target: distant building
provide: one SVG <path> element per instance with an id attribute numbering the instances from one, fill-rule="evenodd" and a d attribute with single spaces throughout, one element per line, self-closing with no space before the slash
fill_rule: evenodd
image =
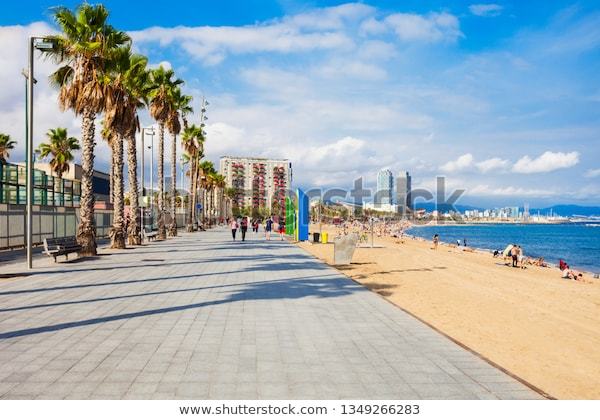
<path id="1" fill-rule="evenodd" d="M 377 177 L 377 189 L 375 193 L 374 202 L 377 205 L 386 204 L 390 205 L 393 204 L 393 199 L 392 195 L 393 187 L 393 174 L 389 169 L 385 169 L 378 172 Z"/>
<path id="2" fill-rule="evenodd" d="M 363 209 L 366 210 L 373 210 L 381 212 L 392 213 L 397 213 L 398 209 L 397 210 L 397 205 L 385 203 L 365 203 L 367 202 L 363 203 Z"/>
<path id="3" fill-rule="evenodd" d="M 226 186 L 238 190 L 233 204 L 238 207 L 249 206 L 255 208 L 263 207 L 271 210 L 274 202 L 278 203 L 281 209 L 285 208 L 285 200 L 286 192 L 291 189 L 292 177 L 292 163 L 287 159 L 275 159 L 244 157 L 222 156 L 220 160 L 219 172 L 225 177 Z"/>
<path id="4" fill-rule="evenodd" d="M 92 189 L 96 202 L 110 202 L 110 175 L 100 171 L 94 170 L 92 178 Z M 78 164 L 70 163 L 68 171 L 62 174 L 62 178 L 65 180 L 74 180 L 81 181 L 83 168 Z M 34 167 L 38 170 L 45 172 L 47 175 L 56 176 L 49 163 L 43 162 L 35 162 Z"/>
<path id="5" fill-rule="evenodd" d="M 411 177 L 409 172 L 400 172 L 396 179 L 396 199 L 397 211 L 404 215 L 409 213 L 413 208 L 412 198 L 411 191 Z"/>

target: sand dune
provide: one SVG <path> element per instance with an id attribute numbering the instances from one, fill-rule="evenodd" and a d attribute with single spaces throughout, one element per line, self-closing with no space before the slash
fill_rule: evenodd
<path id="1" fill-rule="evenodd" d="M 504 266 L 501 259 L 495 259 L 489 254 L 464 252 L 447 246 L 440 246 L 437 251 L 430 249 L 430 243 L 407 239 L 402 245 L 388 238 L 375 241 L 384 248 L 357 248 L 351 266 L 339 267 L 340 271 L 439 329 L 448 335 L 556 398 L 567 399 L 600 399 L 600 282 L 587 276 L 588 284 L 561 279 L 558 269 L 533 267 L 523 270 Z M 328 263 L 333 263 L 333 245 L 301 243 L 301 247 Z"/>

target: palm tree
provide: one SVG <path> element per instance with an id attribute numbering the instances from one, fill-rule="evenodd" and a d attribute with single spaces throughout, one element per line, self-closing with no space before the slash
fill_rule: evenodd
<path id="1" fill-rule="evenodd" d="M 10 139 L 9 135 L 0 132 L 0 163 L 5 164 L 10 155 L 9 151 L 14 149 L 15 145 L 16 145 L 16 141 Z"/>
<path id="2" fill-rule="evenodd" d="M 187 231 L 192 232 L 196 223 L 196 201 L 199 175 L 199 165 L 200 161 L 203 156 L 204 146 L 204 138 L 202 129 L 194 124 L 184 129 L 182 139 L 182 146 L 186 153 L 185 156 L 190 165 L 189 173 L 190 181 L 190 204 L 188 216 L 188 222 Z"/>
<path id="3" fill-rule="evenodd" d="M 118 50 L 108 65 L 105 78 L 106 100 L 106 111 L 104 115 L 104 128 L 108 133 L 109 144 L 111 148 L 113 159 L 112 173 L 114 192 L 114 210 L 113 225 L 111 231 L 111 248 L 125 248 L 125 238 L 129 235 L 131 245 L 141 242 L 138 229 L 139 211 L 137 177 L 137 162 L 135 154 L 135 134 L 139 126 L 137 114 L 137 109 L 144 105 L 145 91 L 148 87 L 146 67 L 147 61 L 145 57 L 132 54 L 129 47 L 125 47 Z M 131 210 L 133 214 L 128 233 L 125 229 L 124 206 L 124 139 L 128 139 L 128 151 L 130 187 L 133 197 Z"/>
<path id="4" fill-rule="evenodd" d="M 187 127 L 187 122 L 186 115 L 194 111 L 190 105 L 193 98 L 187 95 L 183 95 L 180 89 L 177 88 L 173 90 L 173 105 L 174 105 L 171 116 L 167 121 L 167 126 L 172 138 L 171 163 L 171 191 L 176 191 L 177 167 L 176 168 L 177 160 L 177 146 L 176 137 L 182 129 L 178 119 L 181 117 L 184 123 L 184 127 Z M 176 207 L 176 194 L 172 194 L 171 199 L 171 217 L 172 221 L 169 227 L 169 232 L 170 236 L 177 236 Z"/>
<path id="5" fill-rule="evenodd" d="M 218 217 L 219 219 L 223 218 L 224 200 L 224 189 L 226 185 L 226 181 L 224 175 L 217 173 L 214 175 L 214 179 L 216 191 L 218 206 Z"/>
<path id="6" fill-rule="evenodd" d="M 158 179 L 159 187 L 158 208 L 159 212 L 158 225 L 158 238 L 163 240 L 166 239 L 166 229 L 164 217 L 164 136 L 165 126 L 172 117 L 175 107 L 173 99 L 173 92 L 177 86 L 184 82 L 180 79 L 173 80 L 174 72 L 172 69 L 166 70 L 161 66 L 151 71 L 150 112 L 153 118 L 158 122 L 159 128 L 158 157 Z"/>
<path id="7" fill-rule="evenodd" d="M 233 201 L 237 194 L 237 190 L 234 188 L 230 187 L 224 189 L 225 203 L 225 218 L 227 218 L 231 216 L 233 211 Z"/>
<path id="8" fill-rule="evenodd" d="M 73 152 L 80 149 L 78 141 L 75 137 L 68 137 L 67 128 L 58 128 L 49 130 L 46 135 L 48 137 L 49 143 L 41 143 L 36 151 L 39 153 L 42 159 L 51 155 L 50 166 L 53 172 L 55 172 L 59 180 L 62 179 L 62 175 L 69 170 L 69 165 L 74 159 Z"/>
<path id="9" fill-rule="evenodd" d="M 82 116 L 82 173 L 80 209 L 80 221 L 77 232 L 77 239 L 82 247 L 80 254 L 85 256 L 96 255 L 96 237 L 94 215 L 94 198 L 92 184 L 94 165 L 94 148 L 95 116 L 105 110 L 105 97 L 102 78 L 106 63 L 117 48 L 130 44 L 131 39 L 125 32 L 119 31 L 107 23 L 109 12 L 104 6 L 84 3 L 73 12 L 65 7 L 54 8 L 54 18 L 62 33 L 58 35 L 52 35 L 45 37 L 52 40 L 56 46 L 54 50 L 47 53 L 62 65 L 51 77 L 52 81 L 60 87 L 59 102 L 62 110 L 69 109 Z"/>
<path id="10" fill-rule="evenodd" d="M 126 133 L 127 145 L 129 190 L 130 192 L 130 205 L 133 216 L 129 224 L 128 235 L 128 241 L 130 245 L 137 245 L 141 244 L 141 231 L 143 222 L 141 218 L 139 203 L 139 190 L 137 174 L 137 156 L 135 132 L 140 129 L 139 124 L 139 119 L 137 115 L 137 110 L 148 105 L 148 96 L 150 89 L 150 74 L 147 68 L 147 58 L 139 55 L 132 55 L 129 69 L 125 75 L 125 85 L 128 92 L 130 110 L 132 114 L 130 129 Z"/>
<path id="11" fill-rule="evenodd" d="M 207 203 L 207 192 L 209 189 L 211 181 L 208 174 L 214 173 L 214 164 L 210 161 L 202 161 L 199 166 L 199 173 L 200 181 L 199 186 L 202 190 L 203 200 L 203 218 L 202 222 L 204 223 L 209 209 Z"/>

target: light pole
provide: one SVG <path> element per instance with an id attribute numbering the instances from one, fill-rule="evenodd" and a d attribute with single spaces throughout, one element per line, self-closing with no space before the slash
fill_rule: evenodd
<path id="1" fill-rule="evenodd" d="M 142 196 L 142 204 L 147 193 L 145 183 L 145 136 L 146 130 L 150 130 L 150 133 L 152 137 L 152 141 L 153 143 L 154 127 L 143 127 L 141 131 L 141 174 Z M 140 208 L 141 214 L 141 228 L 144 233 L 145 227 L 144 214 L 144 210 L 145 206 L 141 204 Z M 152 174 L 152 170 L 153 162 L 152 161 L 151 170 Z M 148 148 L 150 149 L 153 147 L 149 146 Z M 150 199 L 152 198 L 150 195 Z"/>
<path id="2" fill-rule="evenodd" d="M 32 269 L 32 264 L 33 230 L 32 226 L 33 220 L 32 210 L 33 202 L 33 168 L 33 86 L 35 82 L 34 73 L 34 52 L 36 49 L 42 51 L 49 51 L 54 50 L 55 46 L 53 42 L 37 37 L 30 37 L 29 48 L 29 64 L 27 76 L 27 95 L 26 108 L 27 106 L 26 131 L 27 136 L 26 147 L 26 209 L 26 223 L 27 245 L 27 263 L 28 269 Z"/>
<path id="3" fill-rule="evenodd" d="M 185 170 L 184 171 L 185 164 L 183 154 L 180 158 L 180 164 L 181 180 L 180 184 L 182 193 L 180 194 L 181 208 L 181 209 L 184 213 L 184 198 L 183 194 L 185 191 L 185 176 L 184 178 Z"/>

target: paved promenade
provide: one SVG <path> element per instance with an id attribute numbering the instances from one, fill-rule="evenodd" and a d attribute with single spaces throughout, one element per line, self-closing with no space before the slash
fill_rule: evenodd
<path id="1" fill-rule="evenodd" d="M 34 272 L 26 273 L 23 264 L 0 265 L 0 397 L 6 399 L 30 398 L 113 399 L 281 399 L 414 399 L 541 398 L 537 394 L 382 299 L 287 242 L 265 241 L 260 233 L 245 243 L 232 243 L 227 230 L 220 230 L 182 235 L 174 239 L 126 250 L 102 249 L 100 258 L 56 264 L 48 258 L 37 260 Z"/>

